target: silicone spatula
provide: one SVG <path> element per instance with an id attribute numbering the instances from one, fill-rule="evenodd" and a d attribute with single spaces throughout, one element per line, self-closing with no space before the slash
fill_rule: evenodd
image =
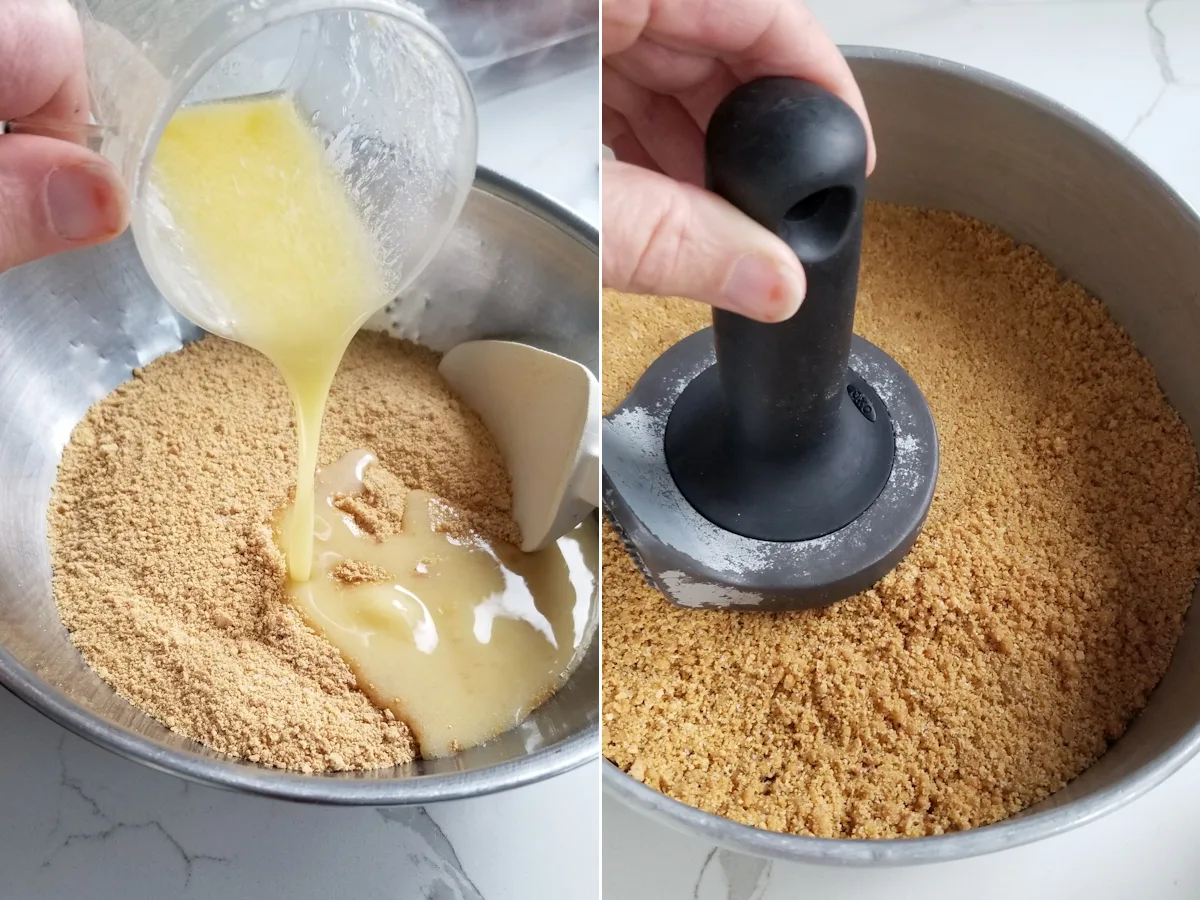
<path id="1" fill-rule="evenodd" d="M 598 382 L 588 369 L 573 360 L 527 345 L 510 341 L 486 340 L 462 343 L 445 353 L 438 370 L 458 395 L 481 417 L 504 457 L 513 489 L 513 517 L 523 533 L 522 551 L 531 552 L 545 548 L 572 529 L 598 507 L 600 394 Z"/>

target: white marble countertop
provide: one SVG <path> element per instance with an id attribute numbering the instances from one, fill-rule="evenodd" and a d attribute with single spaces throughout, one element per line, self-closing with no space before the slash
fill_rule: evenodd
<path id="1" fill-rule="evenodd" d="M 488 101 L 480 107 L 480 163 L 535 189 L 570 209 L 594 226 L 599 227 L 599 179 L 600 149 L 598 69 L 582 69 L 550 82 Z"/>
<path id="2" fill-rule="evenodd" d="M 257 900 L 261 898 L 374 900 L 593 900 L 597 897 L 599 825 L 598 762 L 548 781 L 496 796 L 423 808 L 354 809 L 302 806 L 191 785 L 117 757 L 69 734 L 0 688 L 0 900 Z M 551 196 L 598 224 L 598 74 L 593 68 L 489 102 L 481 110 L 481 163 Z"/>
<path id="3" fill-rule="evenodd" d="M 1196 208 L 1200 209 L 1200 0 L 809 0 L 809 5 L 839 43 L 888 46 L 929 54 L 989 70 L 1042 92 L 1083 114 L 1139 154 Z M 604 802 L 603 895 L 624 900 L 828 900 L 886 897 L 898 900 L 1009 900 L 1028 897 L 1037 900 L 1159 900 L 1200 897 L 1200 758 L 1150 794 L 1098 822 L 1038 844 L 964 862 L 897 870 L 862 871 L 760 861 L 722 851 L 650 823 L 606 796 Z"/>

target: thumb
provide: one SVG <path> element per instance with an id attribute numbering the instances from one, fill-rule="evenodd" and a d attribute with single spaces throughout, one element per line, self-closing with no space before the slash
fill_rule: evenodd
<path id="1" fill-rule="evenodd" d="M 805 296 L 805 276 L 799 260 L 782 240 L 713 193 L 637 166 L 606 160 L 603 175 L 603 261 L 605 285 L 619 290 L 691 298 L 765 322 L 780 322 L 794 314 Z"/>
<path id="2" fill-rule="evenodd" d="M 125 189 L 115 169 L 103 158 L 76 144 L 43 136 L 11 134 L 0 136 L 0 271 L 58 252 L 102 242 L 121 234 L 128 222 L 128 202 Z"/>

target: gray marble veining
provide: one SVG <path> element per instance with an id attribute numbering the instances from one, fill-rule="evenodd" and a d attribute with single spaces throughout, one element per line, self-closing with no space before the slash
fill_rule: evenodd
<path id="1" fill-rule="evenodd" d="M 761 900 L 770 883 L 772 862 L 740 854 L 715 847 L 705 858 L 700 870 L 693 893 L 693 900 L 707 900 L 718 897 L 722 900 Z"/>

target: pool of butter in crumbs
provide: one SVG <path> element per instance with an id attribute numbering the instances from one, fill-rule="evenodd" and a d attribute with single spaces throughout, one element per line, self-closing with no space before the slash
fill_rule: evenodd
<path id="1" fill-rule="evenodd" d="M 286 566 L 271 533 L 273 517 L 290 496 L 296 467 L 293 407 L 282 379 L 266 358 L 244 346 L 210 336 L 153 362 L 90 409 L 74 430 L 64 452 L 48 516 L 55 599 L 71 639 L 89 664 L 117 693 L 176 732 L 224 753 L 276 767 L 308 772 L 371 769 L 408 763 L 416 754 L 414 735 L 388 711 L 376 708 L 358 688 L 353 673 L 332 645 L 307 626 L 286 594 Z M 511 516 L 511 489 L 503 459 L 480 419 L 456 397 L 437 372 L 437 354 L 378 334 L 363 333 L 349 346 L 330 393 L 320 445 L 320 464 L 329 464 L 350 451 L 369 447 L 380 463 L 368 470 L 360 505 L 382 523 L 398 527 L 407 490 L 422 489 L 451 505 L 473 530 L 489 539 L 519 543 L 519 530 Z"/>
<path id="2" fill-rule="evenodd" d="M 678 609 L 646 584 L 609 526 L 604 540 L 602 753 L 631 776 L 668 796 L 741 823 L 804 836 L 875 838 L 930 835 L 994 823 L 1047 797 L 1095 762 L 1144 706 L 1170 661 L 1200 566 L 1196 452 L 1186 429 L 1159 389 L 1152 368 L 1094 298 L 1061 277 L 1043 257 L 992 228 L 954 215 L 870 204 L 867 211 L 856 331 L 895 357 L 922 387 L 938 426 L 942 464 L 927 525 L 908 557 L 873 589 L 821 611 L 770 614 Z M 652 360 L 681 338 L 711 323 L 708 310 L 690 301 L 608 293 L 603 300 L 604 400 L 606 411 L 619 403 Z"/>

